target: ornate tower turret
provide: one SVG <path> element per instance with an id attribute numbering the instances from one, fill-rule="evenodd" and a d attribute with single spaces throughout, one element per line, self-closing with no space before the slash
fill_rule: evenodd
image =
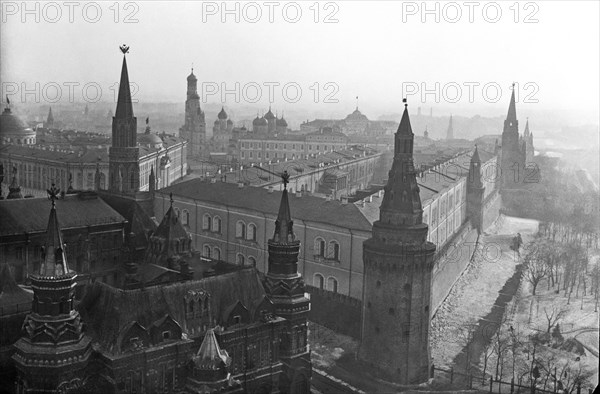
<path id="1" fill-rule="evenodd" d="M 473 227 L 477 229 L 480 234 L 483 230 L 483 204 L 484 188 L 481 177 L 481 161 L 478 153 L 478 149 L 476 144 L 474 152 L 471 158 L 467 183 L 467 215 L 470 219 Z"/>
<path id="2" fill-rule="evenodd" d="M 374 223 L 372 237 L 363 243 L 363 259 L 365 268 L 361 342 L 359 353 L 360 360 L 379 369 L 390 379 L 403 384 L 422 383 L 428 379 L 430 362 L 429 336 L 431 283 L 435 245 L 427 241 L 428 227 L 422 220 L 423 213 L 413 160 L 413 144 L 414 138 L 406 105 L 395 139 L 394 157 L 380 210 L 380 219 Z"/>
<path id="3" fill-rule="evenodd" d="M 310 300 L 306 297 L 304 281 L 298 270 L 298 256 L 300 249 L 300 241 L 295 238 L 288 197 L 287 184 L 290 178 L 286 170 L 282 176 L 284 188 L 275 227 L 273 238 L 268 241 L 269 256 L 268 261 L 268 270 L 265 281 L 265 289 L 275 307 L 276 314 L 286 319 L 288 324 L 283 328 L 280 352 L 280 357 L 284 365 L 285 378 L 281 381 L 280 388 L 283 393 L 310 393 L 310 378 L 312 372 L 308 342 L 308 329 L 307 320 L 310 307 Z"/>
<path id="4" fill-rule="evenodd" d="M 86 367 L 91 351 L 90 338 L 84 335 L 79 312 L 73 308 L 74 289 L 76 284 L 76 273 L 70 270 L 67 263 L 61 232 L 56 212 L 55 202 L 60 191 L 52 185 L 48 192 L 52 205 L 48 223 L 45 247 L 43 251 L 43 260 L 38 273 L 31 276 L 34 297 L 31 312 L 27 317 L 23 325 L 23 335 L 15 345 L 16 352 L 13 356 L 18 373 L 17 391 L 26 393 L 75 391 L 81 386 L 82 370 Z"/>
<path id="5" fill-rule="evenodd" d="M 137 118 L 134 117 L 132 103 L 126 58 L 125 56 L 130 47 L 122 46 L 121 49 L 124 55 L 120 80 L 117 106 L 115 115 L 112 124 L 112 145 L 109 150 L 109 173 L 110 185 L 109 190 L 113 192 L 134 193 L 139 190 L 139 149 L 137 143 Z"/>

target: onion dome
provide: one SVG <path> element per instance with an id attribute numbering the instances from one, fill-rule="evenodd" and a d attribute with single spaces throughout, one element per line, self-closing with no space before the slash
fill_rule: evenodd
<path id="1" fill-rule="evenodd" d="M 274 114 L 271 111 L 271 107 L 269 107 L 269 111 L 264 115 L 264 118 L 269 121 L 274 119 L 276 118 Z"/>
<path id="2" fill-rule="evenodd" d="M 233 121 L 230 119 L 228 119 L 227 122 L 228 125 L 233 125 Z"/>
<path id="3" fill-rule="evenodd" d="M 221 125 L 220 124 L 220 122 L 218 119 L 214 121 L 214 125 L 217 126 Z"/>
<path id="4" fill-rule="evenodd" d="M 187 81 L 190 82 L 195 82 L 197 81 L 197 77 L 195 76 L 193 72 L 193 67 L 191 70 L 191 74 L 187 77 Z"/>
<path id="5" fill-rule="evenodd" d="M 260 126 L 267 126 L 268 124 L 268 122 L 266 118 L 265 117 L 261 117 L 260 119 L 259 117 L 258 124 Z"/>
<path id="6" fill-rule="evenodd" d="M 261 118 L 258 117 L 258 114 L 257 117 L 253 120 L 252 124 L 254 125 L 252 126 L 259 126 L 261 122 L 260 121 Z"/>
<path id="7" fill-rule="evenodd" d="M 228 116 L 226 112 L 225 113 L 224 108 L 223 106 L 221 110 L 218 114 L 218 119 L 219 119 L 223 120 L 228 118 Z"/>
<path id="8" fill-rule="evenodd" d="M 283 127 L 287 127 L 288 125 L 287 121 L 283 118 L 283 114 L 281 118 L 277 120 L 277 124 L 278 128 L 279 126 Z"/>

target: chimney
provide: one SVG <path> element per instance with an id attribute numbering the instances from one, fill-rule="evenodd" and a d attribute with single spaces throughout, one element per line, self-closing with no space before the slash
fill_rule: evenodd
<path id="1" fill-rule="evenodd" d="M 273 193 L 274 189 L 273 186 L 268 186 L 268 193 Z"/>
<path id="2" fill-rule="evenodd" d="M 348 197 L 346 196 L 342 196 L 341 199 L 341 201 L 343 205 L 347 205 L 348 203 Z"/>
<path id="3" fill-rule="evenodd" d="M 369 203 L 373 202 L 372 201 L 372 195 L 369 195 L 367 201 Z"/>
<path id="4" fill-rule="evenodd" d="M 244 183 L 242 182 L 238 182 L 238 188 L 242 189 L 243 187 L 244 189 Z"/>
<path id="5" fill-rule="evenodd" d="M 381 198 L 383 194 L 383 189 L 380 189 L 378 192 L 378 197 Z"/>
<path id="6" fill-rule="evenodd" d="M 360 206 L 364 208 L 365 206 L 365 200 L 364 199 L 360 201 Z"/>
<path id="7" fill-rule="evenodd" d="M 327 194 L 329 195 L 326 195 L 326 200 L 327 202 L 331 201 L 331 195 Z"/>

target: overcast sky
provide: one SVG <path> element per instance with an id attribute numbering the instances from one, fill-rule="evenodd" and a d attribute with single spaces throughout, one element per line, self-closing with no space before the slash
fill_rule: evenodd
<path id="1" fill-rule="evenodd" d="M 273 23 L 269 23 L 269 6 L 264 3 L 238 3 L 238 14 L 222 15 L 222 2 L 150 2 L 120 3 L 118 16 L 113 3 L 76 3 L 70 24 L 68 7 L 62 3 L 29 3 L 30 15 L 24 12 L 21 2 L 2 1 L 2 11 L 0 76 L 5 94 L 17 87 L 20 91 L 10 96 L 13 102 L 22 102 L 21 87 L 33 89 L 37 81 L 40 85 L 40 101 L 54 97 L 55 83 L 60 84 L 63 101 L 70 95 L 65 82 L 80 83 L 72 88 L 76 101 L 83 101 L 83 84 L 93 83 L 102 88 L 103 100 L 112 100 L 111 85 L 118 81 L 122 58 L 118 46 L 124 43 L 132 48 L 127 56 L 131 81 L 140 86 L 136 96 L 140 101 L 185 101 L 185 79 L 193 62 L 195 73 L 206 89 L 226 87 L 235 92 L 235 82 L 240 83 L 238 104 L 232 93 L 224 98 L 226 107 L 249 106 L 262 110 L 268 107 L 269 89 L 265 83 L 280 83 L 274 87 L 273 107 L 280 110 L 303 109 L 342 115 L 353 110 L 358 95 L 360 108 L 372 118 L 400 111 L 403 85 L 420 91 L 408 96 L 410 105 L 448 109 L 459 108 L 468 114 L 493 110 L 505 114 L 512 81 L 519 83 L 519 99 L 533 101 L 522 106 L 533 111 L 565 111 L 597 123 L 599 102 L 599 1 L 554 1 L 522 2 L 515 8 L 512 2 L 479 2 L 471 9 L 463 3 L 427 2 L 428 9 L 440 11 L 424 15 L 421 2 L 381 2 L 365 1 L 321 2 L 315 7 L 313 2 L 274 2 Z M 434 90 L 437 82 L 439 86 L 438 104 L 433 93 L 421 98 L 421 88 Z M 205 96 L 208 103 L 222 103 L 221 94 Z M 253 103 L 256 98 L 255 84 L 263 86 L 259 102 Z M 257 23 L 251 23 L 259 7 L 263 15 Z M 493 105 L 497 86 L 501 87 L 501 98 Z M 299 102 L 293 103 L 298 87 L 303 92 Z M 473 103 L 469 103 L 469 82 L 472 86 Z M 88 100 L 94 100 L 94 89 L 90 88 Z M 461 96 L 457 100 L 457 86 L 462 89 Z M 29 103 L 35 98 L 31 95 L 24 98 Z M 236 3 L 230 2 L 227 7 L 234 9 Z M 281 89 L 288 83 L 287 94 Z M 303 14 L 296 18 L 298 7 Z M 462 14 L 455 24 L 458 10 Z"/>

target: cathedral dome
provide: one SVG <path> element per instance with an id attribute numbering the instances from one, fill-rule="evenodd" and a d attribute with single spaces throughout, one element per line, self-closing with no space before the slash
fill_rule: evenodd
<path id="1" fill-rule="evenodd" d="M 163 143 L 163 141 L 158 134 L 148 132 L 141 135 L 138 135 L 138 143 L 141 145 L 147 146 L 155 148 L 161 148 Z"/>
<path id="2" fill-rule="evenodd" d="M 272 114 L 270 107 L 269 110 L 264 116 L 264 118 L 268 120 L 272 120 L 276 118 L 275 117 L 273 113 Z"/>
<path id="3" fill-rule="evenodd" d="M 257 125 L 260 126 L 267 126 L 268 124 L 268 122 L 266 118 L 264 117 L 262 117 L 258 119 L 258 121 Z"/>
<path id="4" fill-rule="evenodd" d="M 27 128 L 23 122 L 16 116 L 12 114 L 10 108 L 5 108 L 0 117 L 0 141 L 7 143 L 20 144 L 35 144 L 36 132 L 30 128 Z"/>
<path id="5" fill-rule="evenodd" d="M 277 126 L 287 127 L 288 125 L 287 121 L 282 117 L 281 118 L 277 120 Z"/>
<path id="6" fill-rule="evenodd" d="M 218 114 L 218 119 L 223 119 L 221 120 L 227 119 L 228 116 L 226 112 L 225 113 L 223 106 L 221 110 Z"/>
<path id="7" fill-rule="evenodd" d="M 253 123 L 252 121 L 253 126 L 259 126 L 260 124 L 260 119 L 262 119 L 257 116 L 253 121 Z"/>
<path id="8" fill-rule="evenodd" d="M 193 70 L 193 68 L 191 74 L 187 77 L 187 81 L 190 82 L 195 82 L 197 81 L 197 77 L 194 75 Z"/>

